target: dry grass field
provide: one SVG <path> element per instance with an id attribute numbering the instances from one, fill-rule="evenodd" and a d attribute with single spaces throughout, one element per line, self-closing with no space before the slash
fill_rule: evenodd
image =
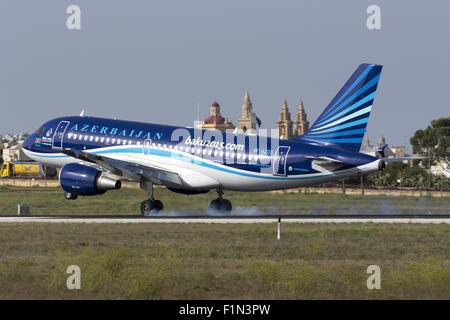
<path id="1" fill-rule="evenodd" d="M 281 241 L 276 241 L 276 224 L 90 224 L 2 223 L 0 227 L 0 299 L 450 299 L 450 225 L 380 224 L 307 224 L 283 223 Z M 351 214 L 362 213 L 381 214 L 430 213 L 448 214 L 449 198 L 371 196 L 333 194 L 306 194 L 243 193 L 229 192 L 227 197 L 232 200 L 237 213 L 269 214 Z M 1 187 L 0 192 L 0 215 L 16 215 L 18 202 L 30 204 L 31 215 L 139 215 L 139 203 L 147 196 L 141 190 L 127 189 L 107 193 L 103 196 L 81 198 L 75 201 L 65 201 L 60 188 L 31 188 Z M 203 213 L 209 202 L 215 195 L 211 193 L 192 197 L 174 194 L 164 189 L 157 189 L 157 195 L 165 204 L 168 212 Z M 381 266 L 381 290 L 367 290 L 367 267 L 374 264 Z M 81 269 L 81 290 L 69 290 L 66 286 L 68 265 L 78 265 Z"/>
<path id="2" fill-rule="evenodd" d="M 57 224 L 5 224 L 0 224 L 0 299 L 450 299 L 450 227 L 446 225 L 334 224 L 305 224 L 283 223 L 282 240 L 276 240 L 276 225 L 266 224 Z M 81 269 L 81 290 L 69 290 L 66 286 L 66 270 L 69 265 L 78 265 Z M 373 263 L 381 267 L 381 290 L 368 290 L 366 268 Z"/>

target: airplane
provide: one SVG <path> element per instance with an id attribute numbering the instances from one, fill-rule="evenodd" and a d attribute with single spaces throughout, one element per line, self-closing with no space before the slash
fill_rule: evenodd
<path id="1" fill-rule="evenodd" d="M 60 168 L 59 180 L 66 199 L 73 200 L 80 196 L 98 195 L 121 187 L 121 180 L 136 181 L 148 194 L 149 198 L 141 203 L 141 213 L 145 215 L 163 210 L 163 202 L 154 198 L 153 185 L 163 185 L 173 192 L 192 195 L 216 190 L 218 197 L 210 202 L 210 209 L 228 212 L 232 210 L 232 203 L 223 197 L 225 190 L 244 191 L 263 191 L 301 187 L 365 175 L 385 169 L 385 162 L 409 160 L 415 157 L 382 159 L 359 152 L 373 103 L 382 68 L 375 64 L 361 64 L 304 135 L 286 140 L 260 135 L 255 135 L 155 124 L 85 116 L 83 111 L 80 116 L 59 117 L 45 123 L 25 140 L 22 147 L 27 157 L 47 165 Z"/>

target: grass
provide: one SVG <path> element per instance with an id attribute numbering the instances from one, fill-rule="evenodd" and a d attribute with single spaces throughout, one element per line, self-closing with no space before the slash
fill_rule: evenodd
<path id="1" fill-rule="evenodd" d="M 43 224 L 0 224 L 0 299 L 260 299 L 450 299 L 450 229 L 449 225 L 331 224 L 305 224 L 283 223 L 282 240 L 276 241 L 276 224 Z M 367 290 L 367 267 L 373 264 L 381 266 L 381 290 Z M 68 265 L 78 265 L 81 269 L 81 290 L 68 290 L 66 285 Z"/>
<path id="2" fill-rule="evenodd" d="M 230 192 L 224 196 L 232 201 L 234 209 L 241 208 L 244 213 L 279 213 L 281 208 L 283 214 L 300 214 L 393 214 L 448 214 L 450 205 L 450 198 L 417 197 L 409 196 L 379 196 L 359 195 L 302 193 L 284 194 L 277 194 L 269 192 Z M 109 191 L 103 195 L 84 197 L 80 197 L 74 201 L 68 201 L 63 198 L 63 191 L 59 188 L 46 188 L 0 187 L 0 215 L 10 215 L 17 214 L 17 204 L 25 203 L 30 205 L 31 215 L 45 215 L 49 214 L 62 215 L 87 215 L 91 214 L 126 215 L 140 215 L 139 203 L 148 197 L 145 191 L 138 189 L 126 189 Z M 193 214 L 204 212 L 210 201 L 216 197 L 215 192 L 190 196 L 173 193 L 165 188 L 159 188 L 155 190 L 156 198 L 163 202 L 167 211 L 176 210 L 188 211 Z"/>
<path id="3" fill-rule="evenodd" d="M 283 223 L 282 240 L 276 241 L 276 225 L 265 224 L 28 224 L 0 223 L 0 299 L 281 299 L 450 299 L 450 229 L 449 225 L 381 224 L 305 224 Z M 227 192 L 226 197 L 232 200 L 234 208 L 256 208 L 256 213 L 350 214 L 355 213 L 433 213 L 448 214 L 449 198 L 371 196 L 335 194 L 277 194 L 268 192 L 252 193 Z M 75 201 L 66 201 L 60 188 L 30 188 L 0 187 L 0 215 L 16 215 L 18 202 L 30 204 L 31 215 L 107 215 L 139 215 L 139 203 L 147 197 L 146 193 L 138 189 L 126 189 L 108 192 L 101 196 L 81 197 Z M 165 203 L 166 210 L 181 210 L 189 214 L 203 213 L 215 193 L 192 196 L 179 195 L 158 187 L 155 195 Z M 367 290 L 367 267 L 373 264 L 381 266 L 381 290 Z M 68 265 L 78 265 L 81 269 L 81 290 L 68 290 L 66 285 Z"/>

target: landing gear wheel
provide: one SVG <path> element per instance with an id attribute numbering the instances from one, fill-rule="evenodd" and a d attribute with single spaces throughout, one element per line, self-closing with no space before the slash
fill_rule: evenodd
<path id="1" fill-rule="evenodd" d="M 227 199 L 214 199 L 216 200 L 212 200 L 209 206 L 210 211 L 211 210 L 223 212 L 228 212 L 232 210 L 232 206 L 231 202 Z"/>
<path id="2" fill-rule="evenodd" d="M 149 214 L 152 209 L 151 202 L 148 200 L 146 200 L 141 203 L 141 213 L 144 215 Z"/>
<path id="3" fill-rule="evenodd" d="M 163 208 L 163 203 L 159 200 L 154 200 L 153 203 L 154 209 L 158 211 L 159 211 L 163 210 L 164 206 Z"/>
<path id="4" fill-rule="evenodd" d="M 209 209 L 212 210 L 216 211 L 220 211 L 220 199 L 215 199 L 210 202 Z"/>
<path id="5" fill-rule="evenodd" d="M 64 195 L 67 200 L 73 200 L 77 199 L 78 195 L 70 192 L 65 192 L 65 194 Z"/>
<path id="6" fill-rule="evenodd" d="M 163 205 L 161 201 L 159 200 L 146 200 L 141 203 L 141 213 L 144 215 L 149 214 L 152 210 L 157 212 L 163 210 Z"/>
<path id="7" fill-rule="evenodd" d="M 209 209 L 212 210 L 222 212 L 228 212 L 232 210 L 232 206 L 231 202 L 227 199 L 223 199 L 223 195 L 224 193 L 222 189 L 221 188 L 217 188 L 216 190 L 218 195 L 218 198 L 210 202 Z"/>
<path id="8" fill-rule="evenodd" d="M 222 199 L 222 204 L 225 212 L 226 211 L 231 211 L 232 209 L 232 204 L 230 200 L 226 199 Z"/>

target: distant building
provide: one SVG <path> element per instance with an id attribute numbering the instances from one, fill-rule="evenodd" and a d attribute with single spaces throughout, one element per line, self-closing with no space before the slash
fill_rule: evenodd
<path id="1" fill-rule="evenodd" d="M 307 115 L 304 108 L 302 99 L 300 101 L 296 115 L 295 121 L 291 121 L 291 115 L 288 108 L 286 98 L 283 102 L 282 109 L 280 113 L 280 119 L 277 123 L 278 130 L 280 138 L 285 139 L 291 139 L 303 135 L 309 128 L 309 123 L 307 120 Z"/>
<path id="2" fill-rule="evenodd" d="M 366 135 L 363 140 L 363 142 L 361 147 L 362 151 L 363 149 L 367 149 L 371 148 L 368 136 Z"/>
<path id="3" fill-rule="evenodd" d="M 1 157 L 4 162 L 17 161 L 31 161 L 31 159 L 25 155 L 25 154 L 22 150 L 22 144 L 24 140 L 28 137 L 28 134 L 16 134 L 14 135 L 8 134 L 4 137 L 0 139 L 0 147 Z"/>
<path id="4" fill-rule="evenodd" d="M 231 129 L 231 130 L 235 129 L 235 127 L 232 122 L 226 119 L 221 115 L 220 110 L 220 105 L 215 101 L 214 101 L 211 106 L 210 115 L 199 124 L 198 127 L 199 128 L 207 130 L 211 130 L 216 129 L 216 130 L 225 131 Z"/>
<path id="5" fill-rule="evenodd" d="M 406 157 L 406 146 L 393 146 L 388 148 L 392 153 L 393 157 Z"/>
<path id="6" fill-rule="evenodd" d="M 25 134 L 19 134 L 13 135 L 7 134 L 3 139 L 0 135 L 0 161 L 7 162 L 23 162 L 21 161 L 30 162 L 35 162 L 25 154 L 22 149 L 22 145 L 24 141 L 28 136 L 27 132 Z M 57 172 L 55 168 L 44 165 L 41 166 L 45 177 L 52 177 L 56 176 Z"/>
<path id="7" fill-rule="evenodd" d="M 280 119 L 277 124 L 280 139 L 291 139 L 303 135 L 309 128 L 310 124 L 307 118 L 307 114 L 302 100 L 300 100 L 294 121 L 291 118 L 286 99 L 283 102 L 282 109 L 280 113 Z M 254 112 L 248 89 L 245 92 L 244 99 L 242 105 L 242 114 L 238 121 L 237 132 L 245 134 L 256 134 L 261 122 Z M 202 121 L 195 121 L 195 127 L 203 129 L 216 129 L 221 131 L 232 130 L 236 129 L 232 121 L 227 119 L 221 115 L 220 106 L 216 101 L 211 106 L 210 115 Z"/>
<path id="8" fill-rule="evenodd" d="M 296 116 L 296 120 L 293 125 L 294 135 L 296 137 L 303 135 L 309 128 L 309 123 L 307 120 L 307 115 L 304 108 L 302 99 L 300 101 L 297 112 Z"/>
<path id="9" fill-rule="evenodd" d="M 240 119 L 239 117 L 238 124 L 238 133 L 255 134 L 258 126 L 258 120 L 254 112 L 253 111 L 253 106 L 249 96 L 248 89 L 247 89 L 245 93 L 244 100 L 242 106 L 242 115 Z"/>
<path id="10" fill-rule="evenodd" d="M 238 121 L 238 132 L 245 134 L 256 134 L 257 129 L 260 125 L 260 121 L 256 115 L 253 111 L 253 107 L 252 103 L 250 99 L 248 90 L 246 90 L 242 106 L 242 114 Z M 220 110 L 220 105 L 215 101 L 211 106 L 210 115 L 200 123 L 195 124 L 196 128 L 208 129 L 216 129 L 221 131 L 232 130 L 236 129 L 232 121 L 225 118 L 221 115 Z"/>
<path id="11" fill-rule="evenodd" d="M 291 115 L 288 108 L 287 102 L 286 98 L 283 102 L 282 109 L 280 113 L 280 119 L 277 123 L 278 130 L 279 134 L 280 139 L 289 139 L 293 138 L 293 123 L 291 119 Z"/>
<path id="12" fill-rule="evenodd" d="M 9 147 L 2 150 L 2 157 L 4 162 L 19 161 L 33 161 L 28 157 L 26 156 L 22 149 L 22 142 L 19 143 Z"/>
<path id="13" fill-rule="evenodd" d="M 431 166 L 430 170 L 433 175 L 442 176 L 447 177 L 445 178 L 450 178 L 450 169 L 449 164 L 444 161 L 442 161 L 437 164 L 438 165 Z"/>
<path id="14" fill-rule="evenodd" d="M 369 141 L 367 134 L 363 141 L 360 152 L 376 157 L 380 157 L 380 154 L 378 150 L 386 144 L 386 140 L 384 136 L 381 136 L 377 146 L 372 146 Z M 387 146 L 384 150 L 384 158 L 392 158 L 405 157 L 407 156 L 406 151 L 406 146 Z"/>

